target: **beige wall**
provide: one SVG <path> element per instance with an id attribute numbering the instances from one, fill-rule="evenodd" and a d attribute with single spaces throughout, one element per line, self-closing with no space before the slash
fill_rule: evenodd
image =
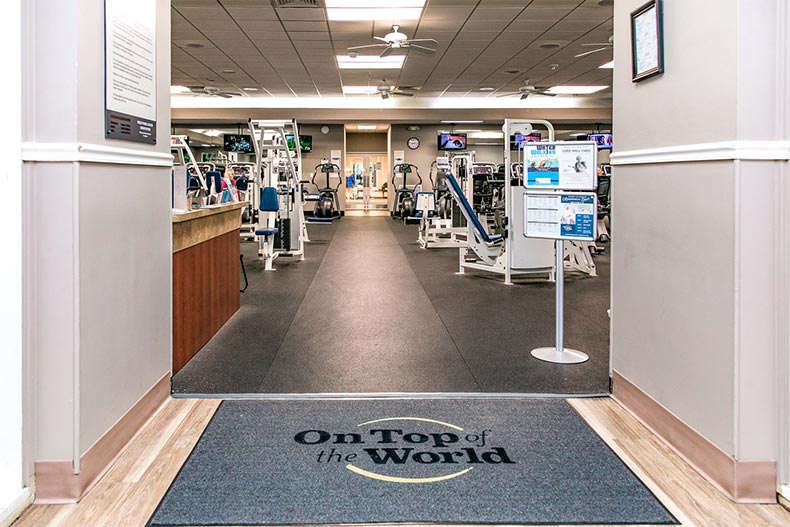
<path id="1" fill-rule="evenodd" d="M 29 162 L 25 164 L 26 269 L 28 352 L 33 365 L 35 460 L 76 460 L 99 438 L 171 368 L 171 277 L 170 168 L 106 163 L 51 163 Z M 158 79 L 157 146 L 104 139 L 104 25 L 102 0 L 34 0 L 30 7 L 31 21 L 27 43 L 35 46 L 35 74 L 26 78 L 25 141 L 39 141 L 45 149 L 50 142 L 73 142 L 167 154 L 169 150 L 170 120 L 169 95 L 170 71 L 170 4 L 164 0 L 157 1 L 157 75 Z"/>
<path id="2" fill-rule="evenodd" d="M 613 188 L 612 299 L 612 367 L 736 460 L 775 460 L 779 455 L 779 423 L 788 416 L 779 416 L 780 381 L 776 373 L 786 354 L 787 319 L 776 316 L 786 312 L 786 273 L 776 265 L 784 260 L 783 238 L 787 232 L 787 191 L 777 194 L 786 162 L 702 159 L 689 162 L 659 163 L 648 161 L 614 167 Z M 613 126 L 619 155 L 632 150 L 737 140 L 788 139 L 787 129 L 778 129 L 774 115 L 787 113 L 772 94 L 787 89 L 786 79 L 776 84 L 777 52 L 783 47 L 774 30 L 779 2 L 738 0 L 691 2 L 664 2 L 665 74 L 639 83 L 630 82 L 630 42 L 629 13 L 644 3 L 640 0 L 626 0 L 615 4 L 615 63 Z"/>

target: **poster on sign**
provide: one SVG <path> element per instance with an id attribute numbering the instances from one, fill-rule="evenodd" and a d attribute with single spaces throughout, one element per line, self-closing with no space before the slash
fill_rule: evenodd
<path id="1" fill-rule="evenodd" d="M 156 144 L 157 85 L 156 66 L 156 0 L 105 0 L 105 138 L 152 144 Z"/>
<path id="2" fill-rule="evenodd" d="M 592 241 L 596 240 L 597 212 L 596 194 L 592 193 L 527 193 L 525 196 L 524 237 L 561 240 Z"/>
<path id="3" fill-rule="evenodd" d="M 527 142 L 523 143 L 523 156 L 526 169 L 525 187 L 535 189 L 570 190 L 592 190 L 596 189 L 597 146 L 593 141 L 575 142 L 531 143 Z"/>

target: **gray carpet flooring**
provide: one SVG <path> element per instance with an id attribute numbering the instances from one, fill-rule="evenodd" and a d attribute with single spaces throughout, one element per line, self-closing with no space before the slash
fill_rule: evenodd
<path id="1" fill-rule="evenodd" d="M 469 392 L 559 394 L 591 394 L 608 392 L 608 255 L 597 257 L 599 276 L 566 275 L 566 345 L 588 352 L 591 358 L 585 365 L 561 366 L 538 361 L 528 354 L 532 348 L 554 344 L 554 285 L 533 280 L 506 287 L 499 277 L 477 274 L 457 275 L 457 249 L 423 251 L 416 243 L 416 225 L 406 226 L 387 217 L 347 217 L 329 226 L 309 226 L 311 239 L 305 261 L 277 260 L 277 272 L 266 273 L 255 257 L 255 244 L 242 244 L 251 287 L 242 296 L 242 308 L 198 354 L 172 379 L 175 394 L 422 392 Z"/>
<path id="2" fill-rule="evenodd" d="M 668 511 L 564 400 L 552 399 L 446 400 L 301 400 L 279 401 L 246 400 L 224 401 L 148 524 L 153 527 L 295 524 L 413 523 L 487 524 L 677 524 Z"/>

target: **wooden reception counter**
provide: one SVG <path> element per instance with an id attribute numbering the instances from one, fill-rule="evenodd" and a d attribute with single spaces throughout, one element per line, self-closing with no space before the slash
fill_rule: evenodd
<path id="1" fill-rule="evenodd" d="M 246 202 L 225 204 L 182 212 L 174 212 L 172 217 L 173 279 L 173 375 L 177 372 L 195 355 L 240 307 L 240 242 L 241 210 L 247 203 Z"/>

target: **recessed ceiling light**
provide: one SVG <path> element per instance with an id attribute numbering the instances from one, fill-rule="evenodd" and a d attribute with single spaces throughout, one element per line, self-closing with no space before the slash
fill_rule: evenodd
<path id="1" fill-rule="evenodd" d="M 250 91 L 250 92 L 254 91 L 258 91 L 258 88 L 252 87 L 245 87 L 244 86 L 243 91 Z"/>
<path id="2" fill-rule="evenodd" d="M 353 58 L 347 55 L 336 55 L 339 69 L 400 69 L 404 63 L 405 56 L 401 55 L 391 55 L 386 57 L 372 56 L 360 56 Z"/>
<path id="3" fill-rule="evenodd" d="M 357 125 L 357 129 L 360 130 L 376 130 L 378 126 L 374 125 L 365 125 L 359 124 L 361 125 Z"/>
<path id="4" fill-rule="evenodd" d="M 539 48 L 548 50 L 549 49 L 556 49 L 561 47 L 561 44 L 554 42 L 545 42 L 538 45 Z"/>
<path id="5" fill-rule="evenodd" d="M 191 91 L 188 87 L 175 85 L 176 86 L 170 86 L 170 94 L 177 94 L 188 93 Z"/>
<path id="6" fill-rule="evenodd" d="M 614 67 L 614 62 L 613 60 L 609 62 L 600 66 L 599 65 L 599 69 L 613 69 Z"/>
<path id="7" fill-rule="evenodd" d="M 418 20 L 421 16 L 425 0 L 394 0 L 386 2 L 386 7 L 382 7 L 380 1 L 360 0 L 356 1 L 348 0 L 327 1 L 327 19 L 331 21 L 389 21 Z"/>
<path id="8" fill-rule="evenodd" d="M 343 93 L 350 95 L 369 95 L 378 93 L 377 86 L 343 86 Z"/>
<path id="9" fill-rule="evenodd" d="M 368 9 L 377 9 L 382 8 L 382 4 L 381 0 L 325 0 L 325 8 L 345 8 Z M 423 8 L 426 0 L 387 0 L 386 4 L 386 8 Z"/>
<path id="10" fill-rule="evenodd" d="M 548 93 L 571 95 L 578 95 L 591 94 L 608 88 L 608 86 L 555 86 L 547 89 Z"/>
<path id="11" fill-rule="evenodd" d="M 221 70 L 221 73 L 228 74 L 232 74 L 236 73 L 236 70 L 232 69 L 225 69 Z"/>
<path id="12" fill-rule="evenodd" d="M 494 91 L 494 88 L 492 87 L 481 87 L 480 86 L 479 91 Z"/>
<path id="13" fill-rule="evenodd" d="M 420 126 L 416 125 L 411 125 L 406 128 L 411 131 L 416 131 L 420 129 Z"/>
<path id="14" fill-rule="evenodd" d="M 579 137 L 589 135 L 585 132 L 577 132 L 575 133 L 571 133 L 570 132 L 569 137 Z"/>
<path id="15" fill-rule="evenodd" d="M 516 74 L 520 73 L 520 70 L 511 69 L 509 70 L 504 70 L 503 73 L 513 75 L 511 74 Z"/>
<path id="16" fill-rule="evenodd" d="M 203 48 L 206 46 L 202 43 L 198 42 L 188 42 L 184 44 L 184 47 L 194 49 L 198 49 Z"/>

